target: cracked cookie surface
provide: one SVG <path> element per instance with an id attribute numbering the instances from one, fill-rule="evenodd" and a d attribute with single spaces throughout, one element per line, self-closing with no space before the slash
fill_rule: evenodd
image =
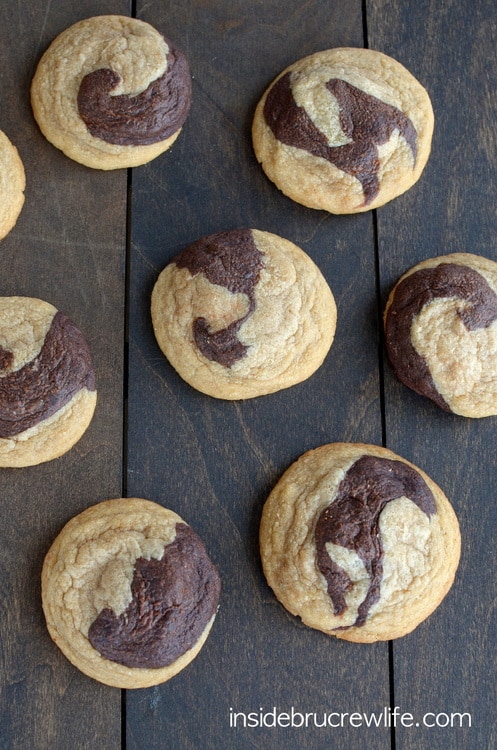
<path id="1" fill-rule="evenodd" d="M 16 148 L 4 132 L 0 131 L 0 194 L 3 198 L 0 202 L 0 240 L 4 238 L 14 227 L 24 204 L 25 174 L 23 163 Z"/>
<path id="2" fill-rule="evenodd" d="M 465 253 L 453 253 L 422 261 L 401 277 L 390 294 L 384 313 L 385 341 L 388 356 L 397 377 L 406 385 L 421 395 L 427 396 L 442 409 L 462 416 L 478 418 L 497 414 L 497 263 L 484 257 Z"/>
<path id="3" fill-rule="evenodd" d="M 411 631 L 434 611 L 451 587 L 459 561 L 460 551 L 459 525 L 451 505 L 439 487 L 420 469 L 387 449 L 372 445 L 336 443 L 322 446 L 303 455 L 286 471 L 266 501 L 261 518 L 260 543 L 263 566 L 267 580 L 280 602 L 307 625 L 343 639 L 359 642 L 372 642 L 400 637 Z"/>
<path id="4" fill-rule="evenodd" d="M 0 467 L 24 467 L 52 460 L 67 452 L 82 436 L 91 422 L 97 401 L 94 367 L 88 345 L 82 333 L 68 317 L 49 303 L 35 298 L 23 297 L 0 297 Z"/>
<path id="5" fill-rule="evenodd" d="M 75 161 L 96 169 L 113 169 L 137 166 L 152 160 L 169 148 L 177 138 L 189 112 L 191 100 L 191 80 L 188 63 L 179 49 L 148 23 L 126 16 L 108 15 L 84 19 L 65 30 L 54 40 L 40 60 L 32 82 L 31 99 L 34 115 L 42 132 L 49 141 Z"/>
<path id="6" fill-rule="evenodd" d="M 173 259 L 160 274 L 153 291 L 151 309 L 154 331 L 160 347 L 177 372 L 193 387 L 211 396 L 231 400 L 249 398 L 274 392 L 305 380 L 319 368 L 331 346 L 336 328 L 336 306 L 332 292 L 317 266 L 305 252 L 291 242 L 269 232 L 239 229 L 215 234 L 198 240 Z"/>
<path id="7" fill-rule="evenodd" d="M 214 621 L 218 606 L 221 580 L 198 535 L 174 512 L 150 501 L 139 498 L 122 498 L 102 502 L 89 508 L 69 521 L 53 543 L 45 559 L 42 574 L 42 591 L 43 607 L 50 635 L 68 659 L 85 674 L 105 684 L 123 688 L 147 687 L 167 681 L 190 663 L 203 646 Z"/>
<path id="8" fill-rule="evenodd" d="M 255 111 L 252 132 L 255 154 L 266 174 L 284 194 L 303 205 L 339 214 L 360 212 L 376 208 L 403 193 L 415 184 L 421 175 L 430 154 L 434 119 L 430 98 L 424 88 L 404 66 L 381 52 L 356 48 L 336 48 L 315 53 L 292 64 L 277 77 L 265 92 Z"/>

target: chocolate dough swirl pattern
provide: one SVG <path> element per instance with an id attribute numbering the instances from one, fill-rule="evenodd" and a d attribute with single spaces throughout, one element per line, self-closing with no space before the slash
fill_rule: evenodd
<path id="1" fill-rule="evenodd" d="M 249 307 L 246 314 L 223 329 L 212 333 L 208 320 L 203 317 L 196 318 L 193 323 L 193 332 L 195 343 L 201 353 L 207 358 L 229 368 L 237 361 L 245 356 L 248 348 L 237 337 L 240 327 L 254 311 L 256 305 L 255 298 L 255 288 L 259 280 L 260 272 L 264 266 L 262 253 L 257 249 L 251 230 L 235 230 L 214 234 L 199 240 L 187 248 L 175 258 L 174 262 L 178 268 L 186 268 L 192 276 L 202 272 L 210 282 L 224 287 L 234 294 L 241 293 L 248 297 Z"/>
<path id="2" fill-rule="evenodd" d="M 343 145 L 330 146 L 326 137 L 314 124 L 304 108 L 298 105 L 294 98 L 291 85 L 291 71 L 279 78 L 269 92 L 264 107 L 264 117 L 275 137 L 284 144 L 304 150 L 315 156 L 325 159 L 341 170 L 357 178 L 361 182 L 366 206 L 373 201 L 380 189 L 378 175 L 380 164 L 376 147 L 387 142 L 396 128 L 408 144 L 415 163 L 417 154 L 417 133 L 412 122 L 397 108 L 363 91 L 343 80 L 332 78 L 324 85 L 338 101 L 340 124 L 343 131 L 352 141 Z"/>
<path id="3" fill-rule="evenodd" d="M 326 543 L 332 543 L 353 551 L 359 556 L 369 576 L 369 586 L 365 597 L 359 606 L 354 626 L 362 626 L 365 622 L 370 608 L 380 598 L 380 588 L 383 572 L 383 550 L 379 526 L 380 515 L 387 502 L 406 496 L 428 516 L 437 512 L 433 494 L 419 473 L 408 465 L 400 461 L 364 455 L 353 464 L 340 484 L 335 499 L 320 515 L 316 524 L 315 535 L 318 568 L 327 581 L 327 589 L 336 615 L 342 615 L 347 609 L 346 594 L 352 583 L 346 571 L 332 560 L 326 548 Z"/>
<path id="4" fill-rule="evenodd" d="M 483 276 L 472 268 L 452 263 L 442 263 L 435 267 L 422 269 L 411 274 L 401 281 L 397 286 L 385 320 L 385 342 L 388 356 L 394 370 L 401 381 L 419 394 L 429 397 L 441 408 L 447 411 L 452 411 L 435 386 L 425 359 L 417 353 L 411 342 L 410 332 L 413 320 L 421 311 L 425 305 L 438 298 L 457 298 L 466 303 L 457 312 L 468 332 L 487 327 L 497 319 L 497 296 Z"/>
<path id="5" fill-rule="evenodd" d="M 152 83 L 142 92 L 133 96 L 129 95 L 112 95 L 112 90 L 119 84 L 121 77 L 113 70 L 106 68 L 96 70 L 86 75 L 81 81 L 77 100 L 79 113 L 92 136 L 116 145 L 147 145 L 167 139 L 181 128 L 188 114 L 191 102 L 191 83 L 188 64 L 184 55 L 167 40 L 168 50 L 166 72 Z"/>
<path id="6" fill-rule="evenodd" d="M 90 352 L 84 336 L 66 315 L 58 311 L 54 316 L 40 351 L 36 357 L 18 370 L 12 372 L 8 371 L 14 359 L 13 353 L 0 346 L 0 438 L 12 438 L 51 416 L 68 403 L 79 390 L 86 388 L 90 391 L 95 391 L 95 377 Z"/>
<path id="7" fill-rule="evenodd" d="M 105 658 L 129 667 L 142 668 L 158 668 L 167 666 L 193 647 L 205 630 L 217 609 L 220 592 L 220 581 L 217 571 L 208 557 L 203 543 L 192 529 L 185 524 L 177 523 L 175 540 L 166 546 L 161 560 L 140 558 L 136 562 L 131 589 L 132 599 L 126 610 L 118 616 L 109 608 L 102 610 L 89 628 L 88 637 L 93 647 Z"/>

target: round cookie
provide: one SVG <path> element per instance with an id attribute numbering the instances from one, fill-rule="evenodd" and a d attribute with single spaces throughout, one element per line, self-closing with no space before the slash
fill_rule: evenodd
<path id="1" fill-rule="evenodd" d="M 253 229 L 238 229 L 204 237 L 185 249 L 162 271 L 153 289 L 151 311 L 154 330 L 160 348 L 178 373 L 193 387 L 211 396 L 232 400 L 249 398 L 271 393 L 305 380 L 321 365 L 333 341 L 336 325 L 336 305 L 329 286 L 318 268 L 306 253 L 291 242 L 271 233 Z"/>
<path id="2" fill-rule="evenodd" d="M 168 149 L 178 136 L 188 114 L 191 102 L 191 79 L 187 60 L 178 48 L 147 23 L 125 16 L 105 15 L 88 18 L 69 27 L 54 40 L 40 60 L 32 82 L 31 99 L 34 115 L 42 132 L 49 141 L 72 159 L 93 168 L 106 170 L 137 166 L 150 161 Z"/>
<path id="3" fill-rule="evenodd" d="M 121 688 L 149 687 L 169 680 L 194 659 L 206 640 L 217 612 L 220 593 L 220 578 L 200 538 L 176 513 L 148 500 L 130 498 L 105 501 L 91 507 L 69 521 L 53 543 L 45 559 L 42 572 L 42 603 L 50 636 L 67 658 L 85 674 L 105 684 Z"/>
<path id="4" fill-rule="evenodd" d="M 16 148 L 11 142 L 4 132 L 0 131 L 0 194 L 2 198 L 0 202 L 0 241 L 8 234 L 15 225 L 24 204 L 25 176 L 24 166 Z"/>
<path id="5" fill-rule="evenodd" d="M 97 396 L 92 358 L 86 341 L 81 332 L 66 315 L 47 302 L 30 297 L 0 297 L 0 467 L 24 467 L 52 460 L 67 452 L 81 437 L 89 425 L 95 409 Z"/>
<path id="6" fill-rule="evenodd" d="M 462 416 L 478 418 L 497 414 L 497 263 L 481 256 L 464 253 L 455 253 L 426 260 L 413 267 L 397 282 L 388 299 L 384 315 L 385 341 L 388 356 L 397 377 L 406 385 L 418 393 L 431 399 L 442 409 Z"/>
<path id="7" fill-rule="evenodd" d="M 460 555 L 460 536 L 458 522 L 451 505 L 439 487 L 420 469 L 388 450 L 377 446 L 348 443 L 337 443 L 322 446 L 303 455 L 286 471 L 269 496 L 263 509 L 260 531 L 260 548 L 265 575 L 277 598 L 292 614 L 300 616 L 306 625 L 342 639 L 359 642 L 372 642 L 400 637 L 411 631 L 437 607 L 452 585 Z"/>
<path id="8" fill-rule="evenodd" d="M 319 52 L 299 60 L 285 69 L 266 90 L 255 111 L 252 134 L 255 153 L 266 174 L 284 194 L 307 207 L 325 210 L 335 214 L 356 213 L 379 207 L 409 189 L 419 178 L 429 157 L 434 121 L 432 106 L 426 90 L 400 63 L 380 52 L 357 48 L 336 48 Z"/>

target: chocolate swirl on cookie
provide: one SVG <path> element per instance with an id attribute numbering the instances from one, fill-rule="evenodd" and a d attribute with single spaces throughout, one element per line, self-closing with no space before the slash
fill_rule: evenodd
<path id="1" fill-rule="evenodd" d="M 36 425 L 56 413 L 72 399 L 78 391 L 84 388 L 90 391 L 95 391 L 95 376 L 88 346 L 83 334 L 65 314 L 57 312 L 54 316 L 40 351 L 36 357 L 18 370 L 10 370 L 14 359 L 13 353 L 4 348 L 0 348 L 0 438 L 11 438 Z"/>
<path id="2" fill-rule="evenodd" d="M 370 580 L 367 594 L 359 606 L 354 626 L 362 626 L 365 622 L 370 608 L 380 598 L 380 588 L 383 572 L 383 549 L 379 526 L 380 515 L 387 502 L 406 496 L 428 516 L 436 513 L 435 501 L 432 493 L 419 473 L 408 465 L 400 461 L 365 455 L 358 459 L 347 472 L 339 487 L 332 504 L 323 510 L 318 519 L 315 531 L 318 568 L 326 580 L 328 593 L 333 604 L 335 615 L 342 615 L 347 609 L 346 594 L 352 584 L 349 574 L 331 558 L 325 546 L 330 542 L 355 552 L 364 564 Z"/>
<path id="3" fill-rule="evenodd" d="M 340 107 L 339 115 L 341 128 L 352 142 L 337 146 L 330 146 L 326 137 L 314 124 L 304 108 L 296 103 L 292 90 L 292 72 L 286 72 L 270 89 L 264 105 L 264 117 L 275 137 L 284 144 L 304 150 L 315 156 L 325 159 L 341 170 L 357 178 L 361 182 L 366 206 L 373 201 L 380 189 L 378 175 L 380 164 L 377 147 L 387 142 L 394 131 L 398 130 L 409 146 L 415 162 L 417 153 L 417 133 L 412 122 L 397 108 L 363 91 L 343 80 L 332 78 L 324 85 L 336 99 Z"/>
<path id="4" fill-rule="evenodd" d="M 205 630 L 217 610 L 220 593 L 220 578 L 197 534 L 187 524 L 177 523 L 175 540 L 165 547 L 161 560 L 140 558 L 136 561 L 131 589 L 132 599 L 126 610 L 118 616 L 109 608 L 102 610 L 89 629 L 88 637 L 93 647 L 105 658 L 128 667 L 143 668 L 160 668 L 170 664 L 194 646 Z"/>
<path id="5" fill-rule="evenodd" d="M 416 271 L 400 281 L 396 288 L 385 318 L 385 341 L 387 353 L 397 377 L 406 385 L 419 394 L 429 397 L 441 408 L 447 411 L 452 411 L 436 387 L 425 359 L 417 353 L 411 341 L 411 327 L 414 319 L 428 303 L 439 298 L 459 298 L 462 303 L 457 312 L 468 331 L 486 328 L 497 319 L 497 296 L 483 276 L 472 268 L 454 263 L 441 263 L 433 268 L 426 268 Z"/>
<path id="6" fill-rule="evenodd" d="M 239 293 L 247 295 L 250 307 L 245 315 L 219 331 L 212 332 L 208 321 L 203 317 L 196 318 L 193 323 L 193 334 L 196 345 L 202 354 L 207 358 L 229 368 L 238 360 L 245 356 L 248 348 L 236 337 L 241 326 L 253 312 L 255 308 L 255 288 L 259 280 L 260 272 L 264 266 L 263 255 L 256 246 L 251 230 L 240 229 L 214 234 L 199 240 L 187 248 L 175 258 L 174 263 L 180 268 L 186 268 L 193 276 L 202 272 L 210 282 L 224 287 L 234 294 Z"/>
<path id="7" fill-rule="evenodd" d="M 153 82 L 142 92 L 133 96 L 129 95 L 112 95 L 112 91 L 119 84 L 121 77 L 115 71 L 105 68 L 96 70 L 88 74 L 82 79 L 77 97 L 78 111 L 92 136 L 99 138 L 111 144 L 136 146 L 147 145 L 167 139 L 179 130 L 185 122 L 191 103 L 191 82 L 188 63 L 183 54 L 166 39 L 169 50 L 167 57 L 167 68 L 165 73 Z"/>
<path id="8" fill-rule="evenodd" d="M 2 372 L 8 370 L 11 366 L 14 360 L 14 355 L 12 351 L 8 350 L 1 346 L 0 347 L 0 376 Z"/>

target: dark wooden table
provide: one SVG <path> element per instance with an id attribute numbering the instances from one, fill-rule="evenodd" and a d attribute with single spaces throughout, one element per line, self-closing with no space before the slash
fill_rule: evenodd
<path id="1" fill-rule="evenodd" d="M 233 748 L 341 748 L 348 750 L 480 750 L 497 747 L 495 646 L 496 636 L 497 418 L 473 420 L 447 415 L 397 383 L 384 359 L 378 317 L 390 288 L 399 275 L 420 260 L 447 252 L 470 251 L 497 260 L 497 8 L 495 0 L 253 0 L 147 0 L 132 6 L 123 0 L 104 0 L 0 3 L 1 95 L 0 126 L 18 146 L 27 171 L 26 205 L 14 230 L 0 245 L 0 294 L 40 296 L 68 313 L 87 334 L 97 367 L 100 401 L 90 429 L 74 449 L 55 462 L 20 470 L 0 470 L 0 747 L 22 750 Z M 304 627 L 278 604 L 262 577 L 257 540 L 261 506 L 278 477 L 305 450 L 333 440 L 382 443 L 426 470 L 451 499 L 462 524 L 463 553 L 455 585 L 441 607 L 412 634 L 391 644 L 357 645 L 338 641 Z M 202 536 L 223 578 L 222 604 L 212 633 L 199 657 L 177 677 L 158 688 L 123 692 L 87 679 L 68 663 L 48 637 L 41 609 L 39 580 L 43 557 L 66 520 L 98 501 L 123 495 L 149 498 L 177 510 Z M 236 227 L 253 227 L 278 233 L 301 246 L 318 262 L 336 296 L 339 319 L 335 343 L 323 367 L 308 382 L 274 395 L 238 403 L 217 401 L 192 390 L 174 373 L 155 344 L 149 314 L 150 293 L 158 273 L 174 254 L 201 235 Z M 289 63 L 312 52 L 337 46 L 368 46 L 397 58 L 425 85 L 433 100 L 436 122 L 432 155 L 420 182 L 406 194 L 373 213 L 339 217 L 301 207 L 280 194 L 256 164 L 249 132 L 254 107 L 268 83 Z M 170 152 L 141 168 L 105 173 L 87 169 L 66 158 L 42 137 L 33 119 L 28 96 L 31 78 L 42 52 L 59 32 L 81 18 L 104 13 L 136 15 L 174 39 L 188 56 L 193 76 L 193 107 L 182 134 Z M 266 725 L 275 711 L 334 715 L 328 728 L 232 726 L 234 712 L 266 713 Z M 384 715 L 379 727 L 358 726 L 351 713 L 371 715 Z M 394 720 L 394 707 L 413 716 L 412 728 Z"/>

